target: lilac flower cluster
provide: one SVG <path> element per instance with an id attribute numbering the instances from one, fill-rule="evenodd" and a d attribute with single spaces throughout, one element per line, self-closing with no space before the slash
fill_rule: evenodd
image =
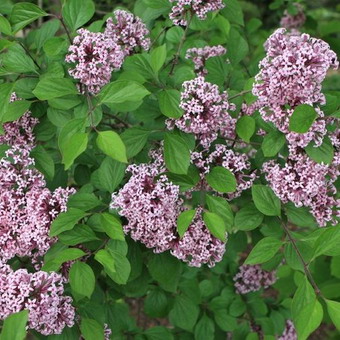
<path id="1" fill-rule="evenodd" d="M 243 191 L 249 189 L 252 185 L 257 176 L 255 172 L 250 172 L 250 163 L 246 154 L 238 153 L 230 149 L 226 145 L 218 144 L 214 146 L 214 150 L 207 155 L 203 152 L 192 152 L 191 157 L 192 163 L 199 169 L 202 181 L 200 185 L 203 188 L 210 190 L 211 189 L 204 179 L 206 175 L 210 172 L 213 166 L 221 166 L 231 171 L 235 176 L 237 183 L 236 191 L 225 195 L 227 199 L 232 199 L 240 196 Z"/>
<path id="2" fill-rule="evenodd" d="M 207 60 L 212 57 L 224 55 L 226 53 L 226 49 L 222 46 L 220 45 L 216 45 L 218 46 L 206 46 L 202 48 L 192 48 L 187 50 L 186 55 L 186 59 L 190 59 L 194 62 L 195 68 L 195 72 L 196 72 L 198 76 L 204 76 L 209 73 L 205 67 L 205 65 Z"/>
<path id="3" fill-rule="evenodd" d="M 275 271 L 268 272 L 264 270 L 258 265 L 243 265 L 239 268 L 239 272 L 235 275 L 233 279 L 235 283 L 234 285 L 236 290 L 238 294 L 246 294 L 250 292 L 254 292 L 259 290 L 262 288 L 267 288 L 275 283 L 277 279 Z"/>
<path id="4" fill-rule="evenodd" d="M 121 68 L 124 58 L 132 53 L 135 48 L 139 46 L 147 51 L 150 45 L 150 40 L 145 37 L 149 32 L 140 19 L 125 11 L 121 10 L 114 11 L 115 20 L 109 17 L 104 33 L 94 33 L 82 28 L 76 32 L 79 34 L 74 38 L 73 43 L 69 48 L 69 54 L 65 57 L 66 62 L 74 64 L 74 68 L 69 69 L 69 74 L 80 81 L 80 91 L 83 93 L 87 91 L 93 94 L 98 93 L 102 87 L 109 82 L 113 71 Z"/>
<path id="5" fill-rule="evenodd" d="M 28 273 L 26 269 L 21 269 L 14 271 L 7 264 L 0 264 L 0 319 L 2 320 L 11 314 L 27 309 L 29 312 L 28 327 L 37 331 L 44 335 L 56 334 L 60 334 L 65 326 L 72 327 L 74 324 L 75 311 L 71 304 L 73 300 L 69 297 L 63 295 L 64 291 L 63 285 L 66 280 L 59 274 L 40 271 L 33 273 Z"/>
<path id="6" fill-rule="evenodd" d="M 192 222 L 182 238 L 176 241 L 170 253 L 182 261 L 187 262 L 189 266 L 199 267 L 203 264 L 208 264 L 209 267 L 213 267 L 215 263 L 221 261 L 225 252 L 225 243 L 213 236 L 208 229 L 205 224 L 202 217 L 203 210 L 202 207 L 198 207 Z"/>
<path id="7" fill-rule="evenodd" d="M 283 333 L 278 339 L 279 340 L 298 340 L 298 339 L 294 324 L 293 323 L 291 320 L 287 320 L 286 322 L 286 326 Z"/>
<path id="8" fill-rule="evenodd" d="M 207 13 L 218 10 L 223 9 L 225 5 L 224 5 L 222 0 L 208 0 L 210 1 L 202 0 L 169 0 L 170 2 L 176 4 L 172 8 L 171 12 L 169 16 L 175 25 L 187 26 L 188 22 L 187 17 L 190 15 L 195 15 L 201 20 L 205 20 L 207 17 Z"/>
<path id="9" fill-rule="evenodd" d="M 175 233 L 177 217 L 180 211 L 182 202 L 179 196 L 179 187 L 171 183 L 165 175 L 161 175 L 156 180 L 156 177 L 163 171 L 155 164 L 142 164 L 138 165 L 131 165 L 126 169 L 133 174 L 127 184 L 120 190 L 118 194 L 113 194 L 112 199 L 111 208 L 119 208 L 119 215 L 127 217 L 128 223 L 124 228 L 125 233 L 130 233 L 133 239 L 140 241 L 149 248 L 154 248 L 155 253 L 163 252 L 170 249 L 176 237 Z"/>
<path id="10" fill-rule="evenodd" d="M 168 129 L 173 129 L 175 126 L 185 133 L 193 133 L 201 145 L 205 148 L 209 147 L 212 142 L 217 138 L 219 132 L 225 137 L 233 138 L 235 133 L 235 128 L 236 120 L 229 115 L 228 110 L 235 110 L 235 105 L 228 102 L 228 95 L 226 92 L 220 93 L 217 85 L 205 81 L 204 77 L 198 77 L 194 79 L 183 83 L 184 90 L 181 94 L 181 101 L 180 106 L 184 111 L 183 117 L 176 119 L 170 119 L 166 122 Z"/>
<path id="11" fill-rule="evenodd" d="M 287 34 L 286 29 L 282 28 L 275 31 L 268 39 L 265 45 L 267 51 L 267 55 L 260 63 L 261 70 L 255 78 L 256 81 L 253 88 L 253 94 L 257 96 L 261 106 L 260 111 L 262 118 L 266 121 L 272 122 L 278 129 L 287 135 L 288 142 L 293 146 L 305 147 L 313 139 L 318 146 L 322 141 L 323 137 L 326 133 L 325 122 L 322 120 L 316 120 L 310 129 L 306 134 L 302 134 L 290 133 L 288 128 L 289 124 L 289 119 L 297 105 L 304 104 L 312 105 L 325 103 L 325 98 L 321 91 L 321 84 L 324 79 L 329 68 L 337 68 L 339 64 L 337 60 L 336 54 L 332 51 L 327 43 L 321 40 L 312 38 L 307 34 Z M 316 108 L 319 118 L 324 116 L 323 112 L 318 108 Z M 286 110 L 286 106 L 291 107 Z"/>
<path id="12" fill-rule="evenodd" d="M 336 223 L 336 217 L 340 217 L 339 206 L 340 208 L 340 199 L 337 199 L 335 195 L 337 190 L 334 184 L 340 173 L 340 158 L 337 152 L 331 165 L 319 164 L 312 160 L 306 154 L 300 154 L 290 155 L 283 167 L 274 161 L 269 161 L 263 165 L 263 171 L 266 175 L 266 178 L 276 195 L 280 198 L 283 203 L 292 202 L 298 207 L 304 206 L 310 208 L 311 212 L 320 226 L 326 226 L 327 222 Z"/>
<path id="13" fill-rule="evenodd" d="M 287 10 L 286 9 L 283 16 L 281 19 L 280 23 L 281 27 L 292 30 L 296 30 L 300 28 L 305 22 L 306 18 L 302 5 L 298 3 L 295 3 L 294 6 L 296 10 L 297 13 L 293 15 L 289 14 Z"/>

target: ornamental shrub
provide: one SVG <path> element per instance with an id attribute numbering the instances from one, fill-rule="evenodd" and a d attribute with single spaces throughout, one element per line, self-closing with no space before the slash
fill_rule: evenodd
<path id="1" fill-rule="evenodd" d="M 273 340 L 338 339 L 340 335 L 340 206 L 339 185 L 340 157 L 340 78 L 339 71 L 340 5 L 331 1 L 278 0 L 270 1 L 210 0 L 87 0 L 33 1 L 1 0 L 0 8 L 0 340 L 115 340 L 126 339 L 149 340 Z"/>

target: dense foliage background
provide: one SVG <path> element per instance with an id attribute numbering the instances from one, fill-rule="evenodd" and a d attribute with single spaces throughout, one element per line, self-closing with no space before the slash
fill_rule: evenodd
<path id="1" fill-rule="evenodd" d="M 191 10 L 187 12 L 188 25 L 175 25 L 168 15 L 177 3 L 166 0 L 89 0 L 21 1 L 1 0 L 0 5 L 0 158 L 0 310 L 1 340 L 38 339 L 62 340 L 137 339 L 158 340 L 177 339 L 247 339 L 340 339 L 340 241 L 338 181 L 340 80 L 334 55 L 307 39 L 306 47 L 300 39 L 302 31 L 326 42 L 336 54 L 340 54 L 340 6 L 336 0 L 286 1 L 250 1 L 224 0 L 225 8 L 208 12 L 206 20 L 200 20 Z M 288 73 L 296 66 L 298 76 L 281 74 L 282 88 L 265 99 L 258 98 L 265 76 L 254 78 L 268 66 L 268 78 L 278 76 L 270 68 L 274 59 L 279 71 L 286 67 Z M 275 56 L 275 40 L 264 46 L 266 40 L 279 27 L 282 16 L 294 17 L 302 13 L 305 19 L 277 38 L 284 46 Z M 133 20 L 125 32 L 119 25 L 111 30 L 107 21 L 116 9 L 129 10 L 144 23 Z M 187 49 L 223 45 L 219 52 L 215 52 L 195 68 L 192 57 L 186 58 Z M 197 130 L 209 127 L 203 134 L 189 127 L 202 107 L 213 115 L 198 122 Z M 287 42 L 298 37 L 292 53 L 297 59 L 281 60 L 290 46 Z M 296 62 L 305 52 L 313 57 L 302 66 Z M 266 118 L 268 106 L 282 119 Z M 260 69 L 259 63 L 271 51 L 270 45 L 274 53 Z M 87 66 L 94 59 L 96 63 L 93 75 Z M 117 39 L 112 43 L 105 35 L 107 31 Z M 300 189 L 308 191 L 305 198 L 296 194 Z M 300 99 L 310 90 L 314 98 Z M 301 76 L 299 67 L 312 69 Z M 289 126 L 281 127 L 281 120 L 288 119 Z M 138 24 L 138 28 L 131 33 L 128 28 Z M 279 172 L 288 163 L 287 174 Z M 274 171 L 264 164 L 275 164 Z"/>

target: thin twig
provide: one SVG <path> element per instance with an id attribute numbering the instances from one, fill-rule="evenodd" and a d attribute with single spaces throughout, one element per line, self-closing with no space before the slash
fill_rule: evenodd
<path id="1" fill-rule="evenodd" d="M 322 295 L 321 291 L 314 280 L 314 279 L 309 269 L 308 265 L 305 261 L 297 245 L 295 240 L 292 236 L 289 230 L 287 225 L 283 220 L 279 218 L 281 222 L 281 224 L 292 245 L 295 250 L 297 255 L 299 258 L 301 263 L 302 263 L 304 271 L 310 282 L 313 287 L 316 294 L 322 297 Z"/>
<path id="2" fill-rule="evenodd" d="M 228 98 L 230 100 L 231 100 L 240 96 L 243 96 L 245 94 L 250 93 L 253 91 L 251 90 L 245 90 L 235 95 Z"/>
<path id="3" fill-rule="evenodd" d="M 178 64 L 180 52 L 181 50 L 187 35 L 188 30 L 193 17 L 193 16 L 192 12 L 191 14 L 186 27 L 183 35 L 180 42 L 176 53 L 173 59 L 172 65 L 169 74 L 170 76 L 173 75 L 174 69 L 177 64 Z"/>
<path id="4" fill-rule="evenodd" d="M 29 51 L 22 42 L 19 42 L 20 46 L 24 49 L 27 55 L 31 58 L 34 63 L 38 68 L 39 69 L 41 69 L 40 65 L 38 64 Z"/>
<path id="5" fill-rule="evenodd" d="M 71 45 L 73 43 L 72 40 L 70 33 L 66 25 L 62 16 L 56 16 L 60 21 L 67 35 L 68 39 Z"/>
<path id="6" fill-rule="evenodd" d="M 104 110 L 104 114 L 110 117 L 124 125 L 124 126 L 128 128 L 132 126 L 130 124 L 126 122 L 122 119 L 116 115 L 113 114 L 106 111 L 106 113 Z"/>
<path id="7" fill-rule="evenodd" d="M 88 90 L 86 88 L 85 92 L 87 100 L 89 110 L 88 115 L 89 117 L 90 115 L 91 127 L 91 128 L 98 132 L 94 124 L 93 115 L 94 109 L 95 111 L 96 106 L 93 106 Z"/>
<path id="8" fill-rule="evenodd" d="M 251 145 L 259 146 L 263 145 L 261 143 L 253 142 L 246 142 L 242 140 L 240 140 L 229 138 L 225 138 L 224 136 L 224 139 L 235 143 L 243 143 Z"/>
<path id="9" fill-rule="evenodd" d="M 151 49 L 160 37 L 168 28 L 169 27 L 164 27 L 158 34 L 152 42 L 150 46 L 150 50 Z"/>

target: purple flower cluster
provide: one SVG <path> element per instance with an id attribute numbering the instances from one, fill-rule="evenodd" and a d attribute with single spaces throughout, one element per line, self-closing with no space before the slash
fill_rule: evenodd
<path id="1" fill-rule="evenodd" d="M 250 173 L 250 163 L 246 154 L 238 153 L 230 149 L 226 145 L 218 144 L 214 146 L 214 150 L 205 156 L 205 152 L 192 152 L 191 157 L 192 163 L 200 170 L 201 174 L 202 183 L 200 184 L 202 188 L 211 189 L 205 181 L 204 178 L 211 170 L 213 166 L 221 166 L 231 171 L 235 176 L 237 183 L 236 191 L 225 196 L 229 199 L 232 199 L 240 196 L 243 191 L 249 189 L 252 185 L 257 176 L 255 172 Z"/>
<path id="2" fill-rule="evenodd" d="M 298 154 L 292 155 L 287 159 L 286 164 L 282 167 L 274 161 L 269 161 L 263 165 L 263 172 L 266 174 L 266 178 L 273 190 L 283 203 L 292 202 L 298 207 L 304 206 L 310 208 L 311 212 L 320 226 L 326 226 L 327 222 L 337 223 L 335 217 L 339 217 L 340 199 L 335 198 L 336 190 L 334 183 L 337 179 L 340 173 L 339 167 L 340 165 L 340 158 L 337 152 L 331 165 L 319 164 L 312 160 L 306 154 Z"/>
<path id="3" fill-rule="evenodd" d="M 127 183 L 117 194 L 113 194 L 112 199 L 111 208 L 119 208 L 119 215 L 127 217 L 128 223 L 124 228 L 124 231 L 131 234 L 132 239 L 140 241 L 149 248 L 154 248 L 155 253 L 163 252 L 170 249 L 175 238 L 176 221 L 181 208 L 182 201 L 179 197 L 179 187 L 171 183 L 165 175 L 160 175 L 163 171 L 155 164 L 142 164 L 138 165 L 130 165 L 126 170 L 133 174 Z"/>
<path id="4" fill-rule="evenodd" d="M 296 340 L 298 339 L 294 324 L 293 323 L 291 320 L 287 320 L 286 322 L 286 326 L 283 333 L 278 339 L 279 340 Z"/>
<path id="5" fill-rule="evenodd" d="M 281 19 L 280 23 L 281 27 L 292 30 L 296 30 L 300 28 L 305 22 L 306 18 L 303 7 L 299 3 L 295 3 L 294 5 L 297 13 L 293 15 L 289 14 L 287 10 L 286 9 L 283 16 Z"/>
<path id="6" fill-rule="evenodd" d="M 169 0 L 170 2 L 176 4 L 172 8 L 171 12 L 169 16 L 175 25 L 180 25 L 185 26 L 189 23 L 187 19 L 188 15 L 195 15 L 201 20 L 205 20 L 207 17 L 207 13 L 218 10 L 223 9 L 225 5 L 224 5 L 222 0 L 208 0 L 210 1 L 202 0 Z"/>
<path id="7" fill-rule="evenodd" d="M 37 331 L 44 335 L 56 334 L 60 334 L 65 326 L 72 327 L 74 323 L 75 311 L 71 304 L 73 300 L 69 297 L 63 295 L 65 279 L 59 274 L 40 271 L 33 273 L 28 273 L 26 269 L 21 269 L 14 271 L 7 264 L 0 264 L 0 319 L 2 320 L 11 314 L 27 309 L 29 312 L 28 327 Z"/>
<path id="8" fill-rule="evenodd" d="M 192 222 L 182 238 L 176 241 L 170 253 L 182 261 L 187 262 L 189 266 L 199 267 L 203 264 L 208 264 L 209 267 L 213 267 L 215 263 L 221 261 L 225 252 L 225 243 L 213 236 L 208 229 L 205 224 L 202 217 L 203 209 L 198 207 Z"/>
<path id="9" fill-rule="evenodd" d="M 260 63 L 261 70 L 255 78 L 255 83 L 253 89 L 253 94 L 257 96 L 261 105 L 260 112 L 262 117 L 265 121 L 272 122 L 279 130 L 287 135 L 288 142 L 294 147 L 298 146 L 304 147 L 312 140 L 316 141 L 316 145 L 320 145 L 326 132 L 325 122 L 322 120 L 316 120 L 310 129 L 306 134 L 302 134 L 290 133 L 288 128 L 289 124 L 289 119 L 297 105 L 304 104 L 312 105 L 325 103 L 325 97 L 321 91 L 321 84 L 324 79 L 329 68 L 337 68 L 339 64 L 337 60 L 336 54 L 332 51 L 327 43 L 321 40 L 312 38 L 307 34 L 287 34 L 286 29 L 282 28 L 275 31 L 268 39 L 265 45 L 267 51 L 267 55 Z M 324 117 L 323 113 L 319 108 L 315 108 L 319 117 Z"/>
<path id="10" fill-rule="evenodd" d="M 204 77 L 198 77 L 194 79 L 183 83 L 183 92 L 182 90 L 180 107 L 184 110 L 183 116 L 178 119 L 170 119 L 166 122 L 169 129 L 176 127 L 186 133 L 193 133 L 201 145 L 205 148 L 209 147 L 212 142 L 217 138 L 219 131 L 225 137 L 234 137 L 236 120 L 229 115 L 228 110 L 235 110 L 235 105 L 228 102 L 228 95 L 226 92 L 220 93 L 218 86 L 205 81 Z"/>
<path id="11" fill-rule="evenodd" d="M 69 48 L 69 54 L 65 57 L 66 62 L 74 64 L 74 68 L 69 69 L 69 74 L 74 78 L 80 80 L 80 91 L 83 93 L 87 91 L 94 94 L 98 93 L 102 86 L 110 82 L 112 72 L 121 68 L 124 58 L 132 53 L 134 49 L 138 46 L 147 50 L 150 44 L 150 40 L 144 36 L 150 33 L 140 19 L 125 11 L 121 10 L 114 11 L 115 19 L 109 18 L 107 21 L 107 25 L 104 33 L 94 33 L 82 28 L 77 31 L 78 35 L 74 38 L 73 43 Z"/>
<path id="12" fill-rule="evenodd" d="M 275 283 L 277 279 L 275 271 L 268 272 L 264 270 L 258 265 L 243 265 L 239 268 L 239 272 L 235 275 L 233 279 L 235 283 L 234 285 L 236 290 L 238 294 L 246 294 L 250 292 L 254 292 L 259 290 L 262 288 L 267 288 Z"/>
<path id="13" fill-rule="evenodd" d="M 145 37 L 150 33 L 141 19 L 126 11 L 122 10 L 114 10 L 115 21 L 113 18 L 109 18 L 106 24 L 106 28 L 104 33 L 106 37 L 114 41 L 116 44 L 120 46 L 125 57 L 132 54 L 135 48 L 139 47 L 147 51 L 150 47 L 150 39 Z"/>
<path id="14" fill-rule="evenodd" d="M 212 57 L 224 55 L 226 53 L 226 49 L 222 46 L 220 45 L 216 45 L 218 46 L 206 46 L 203 48 L 192 48 L 187 50 L 186 55 L 186 59 L 190 59 L 194 62 L 195 68 L 195 72 L 200 76 L 204 76 L 209 73 L 205 67 L 205 64 L 208 59 Z"/>

